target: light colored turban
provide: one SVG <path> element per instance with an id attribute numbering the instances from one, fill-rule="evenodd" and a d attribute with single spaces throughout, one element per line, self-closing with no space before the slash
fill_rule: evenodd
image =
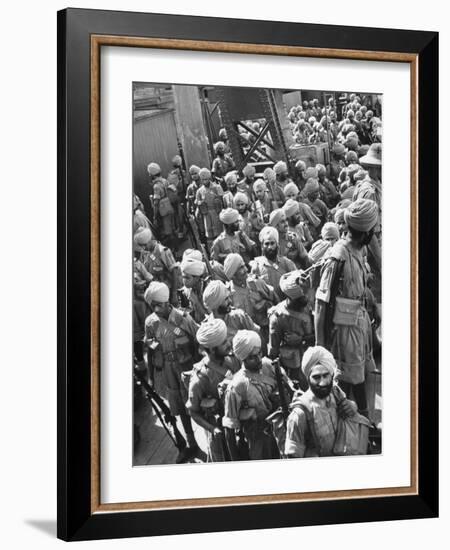
<path id="1" fill-rule="evenodd" d="M 319 182 L 315 179 L 313 178 L 309 178 L 305 185 L 303 192 L 307 197 L 310 194 L 318 192 L 320 188 L 319 186 Z"/>
<path id="2" fill-rule="evenodd" d="M 302 370 L 307 380 L 309 381 L 309 377 L 312 370 L 316 365 L 320 365 L 328 369 L 331 375 L 335 375 L 337 368 L 335 360 L 332 354 L 328 350 L 321 346 L 316 346 L 312 347 L 309 347 L 305 352 L 303 356 L 302 363 Z"/>
<path id="3" fill-rule="evenodd" d="M 161 173 L 161 169 L 159 165 L 157 163 L 153 163 L 153 162 L 149 164 L 147 168 L 148 172 L 151 176 L 155 176 Z"/>
<path id="4" fill-rule="evenodd" d="M 237 176 L 235 171 L 229 171 L 225 176 L 225 182 L 227 185 L 231 183 L 237 183 Z"/>
<path id="5" fill-rule="evenodd" d="M 299 190 L 295 183 L 291 182 L 284 187 L 283 191 L 285 196 L 289 193 L 295 193 L 295 196 L 297 196 L 299 192 Z"/>
<path id="6" fill-rule="evenodd" d="M 326 174 L 326 170 L 325 166 L 321 164 L 317 164 L 316 167 L 315 167 L 318 174 Z"/>
<path id="7" fill-rule="evenodd" d="M 295 165 L 295 168 L 299 170 L 306 170 L 306 165 L 304 161 L 300 160 L 298 160 Z"/>
<path id="8" fill-rule="evenodd" d="M 249 203 L 249 199 L 247 195 L 247 194 L 241 192 L 237 192 L 233 199 L 233 205 L 237 205 L 235 204 L 239 201 L 246 203 L 244 204 L 247 204 Z"/>
<path id="9" fill-rule="evenodd" d="M 373 228 L 377 222 L 378 218 L 378 207 L 375 201 L 368 199 L 358 199 L 347 207 L 344 218 L 348 226 L 358 231 L 365 232 Z"/>
<path id="10" fill-rule="evenodd" d="M 249 164 L 248 164 L 243 168 L 242 172 L 245 177 L 250 177 L 255 175 L 256 171 L 255 167 Z"/>
<path id="11" fill-rule="evenodd" d="M 278 209 L 274 210 L 270 213 L 269 220 L 269 225 L 273 227 L 276 227 L 282 220 L 286 219 L 286 214 L 282 207 Z"/>
<path id="12" fill-rule="evenodd" d="M 308 167 L 305 172 L 305 177 L 307 180 L 311 178 L 316 179 L 317 179 L 318 175 L 318 170 L 314 167 Z"/>
<path id="13" fill-rule="evenodd" d="M 147 244 L 152 240 L 153 236 L 153 235 L 150 229 L 146 228 L 142 228 L 141 230 L 135 233 L 134 238 L 134 243 L 138 245 L 143 246 Z"/>
<path id="14" fill-rule="evenodd" d="M 194 249 L 189 248 L 185 250 L 183 254 L 182 261 L 184 261 L 188 259 L 191 259 L 201 261 L 203 260 L 203 257 L 201 251 Z"/>
<path id="15" fill-rule="evenodd" d="M 326 239 L 330 238 L 339 239 L 339 232 L 338 228 L 336 224 L 332 222 L 326 222 L 322 228 L 321 233 L 322 239 Z"/>
<path id="16" fill-rule="evenodd" d="M 348 151 L 345 156 L 345 159 L 348 164 L 355 163 L 359 162 L 358 161 L 358 156 L 356 152 L 354 151 Z"/>
<path id="17" fill-rule="evenodd" d="M 288 199 L 284 205 L 283 210 L 287 218 L 293 216 L 298 213 L 300 209 L 298 201 L 297 201 L 293 199 Z"/>
<path id="18" fill-rule="evenodd" d="M 275 239 L 278 244 L 279 242 L 279 235 L 278 230 L 271 226 L 266 226 L 260 231 L 259 235 L 259 239 L 261 243 L 265 241 L 263 240 L 270 239 Z"/>
<path id="19" fill-rule="evenodd" d="M 232 342 L 233 348 L 233 352 L 235 356 L 238 360 L 243 361 L 250 355 L 254 348 L 261 347 L 261 339 L 257 332 L 249 330 L 239 330 L 234 337 Z"/>
<path id="20" fill-rule="evenodd" d="M 353 178 L 355 182 L 356 181 L 363 181 L 368 176 L 368 172 L 365 170 L 361 168 L 354 174 Z"/>
<path id="21" fill-rule="evenodd" d="M 241 255 L 237 253 L 229 253 L 225 259 L 224 264 L 224 271 L 227 278 L 231 280 L 239 268 L 245 265 L 244 261 Z"/>
<path id="22" fill-rule="evenodd" d="M 258 179 L 254 182 L 253 186 L 253 189 L 255 192 L 259 190 L 263 190 L 265 191 L 267 189 L 266 184 L 263 179 Z"/>
<path id="23" fill-rule="evenodd" d="M 163 303 L 169 301 L 170 292 L 168 287 L 165 283 L 154 281 L 150 283 L 150 284 L 145 292 L 144 297 L 145 301 L 149 304 L 153 301 Z"/>
<path id="24" fill-rule="evenodd" d="M 200 168 L 196 165 L 191 165 L 190 169 L 189 167 L 189 172 L 191 175 L 195 174 L 199 174 L 200 170 Z"/>
<path id="25" fill-rule="evenodd" d="M 200 169 L 199 174 L 200 178 L 202 176 L 206 176 L 210 178 L 211 178 L 211 171 L 207 168 L 205 167 Z"/>
<path id="26" fill-rule="evenodd" d="M 345 149 L 344 145 L 340 143 L 336 143 L 333 148 L 333 153 L 337 155 L 342 155 L 345 153 Z"/>
<path id="27" fill-rule="evenodd" d="M 201 261 L 190 258 L 181 261 L 180 266 L 182 273 L 195 276 L 200 276 L 204 274 L 206 268 L 205 264 Z"/>
<path id="28" fill-rule="evenodd" d="M 274 165 L 273 169 L 275 173 L 277 175 L 287 171 L 287 166 L 285 162 L 283 161 L 279 161 Z"/>
<path id="29" fill-rule="evenodd" d="M 197 332 L 196 337 L 197 340 L 200 345 L 206 348 L 211 349 L 223 344 L 227 338 L 227 327 L 225 323 L 222 319 L 215 318 L 213 319 L 209 319 L 201 324 Z"/>
<path id="30" fill-rule="evenodd" d="M 269 183 L 274 183 L 276 179 L 276 175 L 273 169 L 269 167 L 264 170 L 263 174 L 266 179 Z"/>
<path id="31" fill-rule="evenodd" d="M 308 256 L 312 263 L 318 262 L 324 255 L 327 250 L 331 247 L 331 243 L 327 241 L 323 240 L 317 240 L 312 246 L 308 254 Z"/>
<path id="32" fill-rule="evenodd" d="M 172 160 L 172 164 L 175 166 L 181 166 L 182 164 L 182 160 L 180 155 L 175 155 Z"/>
<path id="33" fill-rule="evenodd" d="M 313 211 L 310 206 L 302 202 L 299 202 L 299 211 L 303 221 L 306 221 L 314 227 L 318 227 L 319 226 L 321 222 L 319 218 L 317 217 Z"/>
<path id="34" fill-rule="evenodd" d="M 224 302 L 226 298 L 229 294 L 229 290 L 222 281 L 218 280 L 213 280 L 208 284 L 203 293 L 203 300 L 204 304 L 209 311 L 215 310 Z"/>
<path id="35" fill-rule="evenodd" d="M 225 146 L 224 142 L 220 141 L 219 141 L 214 144 L 214 150 L 216 154 L 218 150 L 220 148 L 225 148 Z"/>
<path id="36" fill-rule="evenodd" d="M 279 284 L 281 291 L 287 296 L 292 299 L 296 299 L 302 297 L 304 294 L 303 290 L 300 284 L 300 280 L 301 271 L 299 270 L 283 274 L 280 279 Z"/>
<path id="37" fill-rule="evenodd" d="M 221 211 L 219 215 L 220 220 L 225 224 L 229 225 L 230 224 L 237 222 L 239 218 L 239 213 L 236 209 L 230 208 L 226 208 Z"/>

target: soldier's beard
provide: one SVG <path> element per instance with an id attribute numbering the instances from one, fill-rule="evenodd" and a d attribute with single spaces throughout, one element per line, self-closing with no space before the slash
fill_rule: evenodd
<path id="1" fill-rule="evenodd" d="M 314 394 L 314 395 L 320 399 L 324 399 L 329 396 L 332 390 L 332 383 L 328 384 L 330 385 L 324 386 L 311 386 L 311 390 Z"/>
<path id="2" fill-rule="evenodd" d="M 269 260 L 273 261 L 277 258 L 278 252 L 278 247 L 274 248 L 276 249 L 271 250 L 267 250 L 265 251 L 265 255 Z"/>

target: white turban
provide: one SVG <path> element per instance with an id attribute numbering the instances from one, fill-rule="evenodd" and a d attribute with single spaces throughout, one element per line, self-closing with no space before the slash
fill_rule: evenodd
<path id="1" fill-rule="evenodd" d="M 201 251 L 194 249 L 189 248 L 185 250 L 183 254 L 182 261 L 184 261 L 187 259 L 191 259 L 201 261 L 203 260 L 203 257 Z"/>
<path id="2" fill-rule="evenodd" d="M 150 229 L 146 228 L 140 228 L 142 229 L 135 233 L 134 238 L 134 243 L 138 245 L 143 246 L 147 244 L 152 240 L 153 236 L 153 235 Z"/>
<path id="3" fill-rule="evenodd" d="M 200 170 L 200 168 L 199 167 L 195 165 L 191 165 L 190 169 L 189 167 L 189 172 L 191 175 L 194 174 L 199 174 Z"/>
<path id="4" fill-rule="evenodd" d="M 298 270 L 283 274 L 280 279 L 279 284 L 281 291 L 287 296 L 292 299 L 296 299 L 302 297 L 304 294 L 300 281 L 301 281 L 301 270 Z"/>
<path id="5" fill-rule="evenodd" d="M 283 161 L 279 161 L 274 165 L 273 169 L 275 173 L 277 175 L 287 171 L 287 166 L 285 162 Z"/>
<path id="6" fill-rule="evenodd" d="M 229 290 L 222 281 L 218 280 L 213 280 L 208 284 L 203 293 L 203 300 L 204 304 L 209 311 L 215 310 L 223 303 L 225 299 L 229 294 Z"/>
<path id="7" fill-rule="evenodd" d="M 214 318 L 215 319 L 209 319 L 201 324 L 196 335 L 196 339 L 201 346 L 211 349 L 223 344 L 227 338 L 227 326 L 223 320 Z"/>
<path id="8" fill-rule="evenodd" d="M 245 177 L 250 177 L 255 175 L 256 171 L 256 170 L 253 165 L 248 164 L 243 168 L 242 172 Z"/>
<path id="9" fill-rule="evenodd" d="M 224 178 L 225 182 L 227 185 L 234 182 L 235 183 L 237 183 L 237 176 L 235 171 L 231 171 L 227 173 Z"/>
<path id="10" fill-rule="evenodd" d="M 237 192 L 233 200 L 233 205 L 235 206 L 238 201 L 245 202 L 243 203 L 248 204 L 249 200 L 247 194 L 241 192 Z"/>
<path id="11" fill-rule="evenodd" d="M 285 196 L 289 193 L 294 193 L 296 197 L 298 195 L 299 191 L 298 187 L 293 182 L 289 182 L 284 188 L 283 191 Z"/>
<path id="12" fill-rule="evenodd" d="M 170 292 L 168 287 L 165 283 L 152 281 L 145 292 L 144 297 L 145 301 L 150 304 L 152 301 L 163 303 L 169 301 Z"/>
<path id="13" fill-rule="evenodd" d="M 219 215 L 220 220 L 225 224 L 231 224 L 237 222 L 239 218 L 239 213 L 236 209 L 230 208 L 225 208 L 227 209 L 222 210 Z"/>
<path id="14" fill-rule="evenodd" d="M 304 161 L 300 160 L 298 160 L 295 165 L 295 166 L 297 169 L 298 170 L 306 170 L 306 165 Z"/>
<path id="15" fill-rule="evenodd" d="M 161 173 L 161 169 L 159 165 L 157 163 L 153 163 L 153 162 L 149 164 L 147 168 L 149 175 L 154 176 L 155 176 Z"/>
<path id="16" fill-rule="evenodd" d="M 261 339 L 257 332 L 249 330 L 239 330 L 234 337 L 232 342 L 233 346 L 233 352 L 237 359 L 243 361 L 250 355 L 254 348 L 261 347 Z"/>
<path id="17" fill-rule="evenodd" d="M 314 167 L 308 167 L 305 172 L 305 178 L 308 179 L 310 178 L 317 179 L 318 175 L 318 170 Z"/>
<path id="18" fill-rule="evenodd" d="M 276 176 L 274 170 L 269 167 L 265 169 L 263 174 L 264 174 L 265 179 L 270 183 L 274 183 L 276 178 Z"/>
<path id="19" fill-rule="evenodd" d="M 312 347 L 309 347 L 305 352 L 303 356 L 302 363 L 302 370 L 307 380 L 309 381 L 309 377 L 312 369 L 317 365 L 320 365 L 327 368 L 331 375 L 335 375 L 337 367 L 335 360 L 333 356 L 328 350 L 321 346 L 316 346 Z"/>
<path id="20" fill-rule="evenodd" d="M 254 182 L 253 187 L 253 189 L 255 192 L 261 189 L 261 190 L 265 190 L 267 189 L 266 184 L 263 179 L 258 179 Z"/>
<path id="21" fill-rule="evenodd" d="M 286 219 L 286 214 L 282 207 L 278 209 L 274 210 L 270 213 L 269 219 L 269 223 L 272 227 L 276 227 L 281 221 Z"/>
<path id="22" fill-rule="evenodd" d="M 244 261 L 241 255 L 236 253 L 229 253 L 225 259 L 224 264 L 224 272 L 228 279 L 232 279 L 233 277 L 240 267 L 245 265 Z"/>
<path id="23" fill-rule="evenodd" d="M 201 261 L 196 260 L 191 258 L 187 258 L 181 262 L 180 266 L 182 273 L 195 276 L 200 276 L 204 274 L 205 270 L 205 264 Z"/>
<path id="24" fill-rule="evenodd" d="M 314 263 L 321 259 L 329 248 L 331 247 L 331 242 L 323 240 L 319 240 L 314 242 L 308 254 L 309 259 Z"/>
<path id="25" fill-rule="evenodd" d="M 305 186 L 303 191 L 304 195 L 308 196 L 310 194 L 314 193 L 319 192 L 320 188 L 318 180 L 313 178 L 309 178 Z"/>
<path id="26" fill-rule="evenodd" d="M 326 223 L 325 223 L 321 230 L 321 235 L 322 239 L 326 239 L 330 238 L 339 239 L 339 230 L 336 224 L 332 222 L 328 222 Z"/>
<path id="27" fill-rule="evenodd" d="M 349 227 L 362 232 L 368 231 L 376 225 L 378 218 L 378 207 L 375 201 L 368 199 L 358 199 L 347 207 L 344 216 L 345 221 Z"/>
<path id="28" fill-rule="evenodd" d="M 273 227 L 269 226 L 265 226 L 260 232 L 259 235 L 259 239 L 261 243 L 265 240 L 268 239 L 275 239 L 278 244 L 279 240 L 279 235 L 278 230 Z"/>
<path id="29" fill-rule="evenodd" d="M 225 145 L 224 142 L 220 141 L 219 141 L 214 144 L 214 151 L 217 152 L 219 148 L 225 149 Z"/>
<path id="30" fill-rule="evenodd" d="M 293 216 L 298 213 L 300 209 L 298 201 L 297 201 L 293 199 L 288 199 L 283 207 L 283 210 L 287 218 Z"/>
<path id="31" fill-rule="evenodd" d="M 199 174 L 200 177 L 205 176 L 211 178 L 211 174 L 210 170 L 204 167 L 200 169 Z"/>

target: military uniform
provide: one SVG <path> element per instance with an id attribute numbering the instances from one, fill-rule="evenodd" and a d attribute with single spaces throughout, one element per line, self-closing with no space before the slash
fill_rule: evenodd
<path id="1" fill-rule="evenodd" d="M 297 378 L 301 381 L 303 389 L 307 389 L 307 383 L 301 371 L 301 362 L 304 350 L 312 344 L 314 340 L 314 327 L 311 313 L 309 310 L 301 311 L 295 311 L 288 308 L 285 300 L 271 308 L 268 313 L 269 323 L 269 344 L 268 353 L 271 358 L 280 358 L 280 364 Z M 303 344 L 294 346 L 287 344 L 285 337 L 289 332 L 299 336 L 303 339 Z"/>
<path id="2" fill-rule="evenodd" d="M 283 235 L 279 234 L 279 251 L 281 256 L 284 256 L 292 261 L 299 268 L 306 268 L 309 264 L 306 250 L 301 240 L 296 232 L 289 230 Z"/>
<path id="3" fill-rule="evenodd" d="M 172 302 L 175 298 L 174 293 L 177 287 L 178 267 L 176 262 L 170 249 L 164 246 L 160 243 L 156 243 L 155 247 L 152 251 L 144 250 L 141 253 L 141 260 L 145 268 L 155 281 L 164 282 L 168 286 L 171 291 L 172 297 Z"/>
<path id="4" fill-rule="evenodd" d="M 235 169 L 235 164 L 233 160 L 230 155 L 225 154 L 223 157 L 218 156 L 214 158 L 211 171 L 214 176 L 218 178 L 224 178 L 227 173 Z"/>
<path id="5" fill-rule="evenodd" d="M 202 297 L 203 291 L 203 285 L 200 290 L 183 286 L 180 290 L 184 298 L 189 304 L 189 312 L 192 317 L 197 323 L 201 323 L 205 318 L 209 314 L 203 303 Z"/>
<path id="6" fill-rule="evenodd" d="M 208 357 L 204 357 L 200 362 L 195 364 L 190 379 L 186 407 L 189 413 L 195 412 L 203 416 L 208 423 L 218 428 L 222 428 L 222 419 L 224 411 L 223 398 L 223 392 L 219 392 L 219 387 L 224 380 L 231 380 L 233 376 L 233 372 L 228 361 L 221 363 L 213 361 Z M 221 462 L 227 460 L 229 454 L 224 450 L 225 443 L 224 436 L 217 436 L 205 429 L 207 444 L 207 462 Z"/>
<path id="7" fill-rule="evenodd" d="M 167 320 L 153 313 L 148 316 L 145 322 L 145 332 L 147 343 L 151 350 L 153 345 L 156 349 L 152 352 L 153 365 L 162 367 L 163 379 L 167 388 L 167 397 L 172 415 L 186 414 L 185 403 L 185 393 L 181 379 L 181 373 L 191 369 L 195 358 L 196 343 L 195 336 L 198 328 L 197 324 L 188 313 L 172 308 Z"/>
<path id="8" fill-rule="evenodd" d="M 227 338 L 229 342 L 231 342 L 236 333 L 240 330 L 250 330 L 255 331 L 259 333 L 260 328 L 245 311 L 236 308 L 232 308 L 231 311 L 226 314 L 223 319 L 227 327 Z M 208 318 L 214 319 L 214 315 L 211 313 Z"/>
<path id="9" fill-rule="evenodd" d="M 213 241 L 211 248 L 211 259 L 223 263 L 227 255 L 231 253 L 239 253 L 247 264 L 250 259 L 249 251 L 254 247 L 254 243 L 246 235 L 240 234 L 229 235 L 225 230 Z M 246 243 L 246 247 L 244 243 Z"/>
<path id="10" fill-rule="evenodd" d="M 159 204 L 163 199 L 169 198 L 167 181 L 159 176 L 153 180 L 153 193 L 155 209 L 156 210 L 155 215 L 158 215 L 160 219 L 160 223 L 159 227 L 161 238 L 173 237 L 176 231 L 175 216 L 175 212 L 172 206 L 172 212 L 161 215 Z"/>
<path id="11" fill-rule="evenodd" d="M 277 386 L 274 367 L 268 358 L 262 358 L 262 369 L 256 372 L 250 371 L 243 366 L 233 377 L 232 381 L 228 384 L 225 396 L 225 410 L 222 422 L 224 427 L 234 430 L 243 430 L 248 446 L 250 460 L 279 458 L 276 442 L 266 421 L 267 416 L 278 407 L 278 401 L 275 397 Z"/>
<path id="12" fill-rule="evenodd" d="M 293 261 L 283 256 L 278 256 L 275 262 L 270 260 L 265 256 L 259 256 L 252 261 L 252 273 L 262 279 L 273 288 L 278 300 L 283 300 L 283 295 L 280 289 L 279 284 L 280 279 L 283 274 L 296 270 L 296 266 Z"/>
<path id="13" fill-rule="evenodd" d="M 195 201 L 201 215 L 204 226 L 204 232 L 207 239 L 211 241 L 217 237 L 222 230 L 222 224 L 219 218 L 219 214 L 222 209 L 222 204 L 223 191 L 220 185 L 211 182 L 209 187 L 201 186 L 197 192 Z"/>

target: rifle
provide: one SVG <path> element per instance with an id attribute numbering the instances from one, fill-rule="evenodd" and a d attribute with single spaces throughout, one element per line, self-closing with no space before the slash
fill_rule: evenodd
<path id="1" fill-rule="evenodd" d="M 175 417 L 171 414 L 170 410 L 164 401 L 150 385 L 145 378 L 142 372 L 139 371 L 135 364 L 133 376 L 137 384 L 142 386 L 147 398 L 165 430 L 177 449 L 182 452 L 186 447 L 186 440 L 178 429 Z"/>

